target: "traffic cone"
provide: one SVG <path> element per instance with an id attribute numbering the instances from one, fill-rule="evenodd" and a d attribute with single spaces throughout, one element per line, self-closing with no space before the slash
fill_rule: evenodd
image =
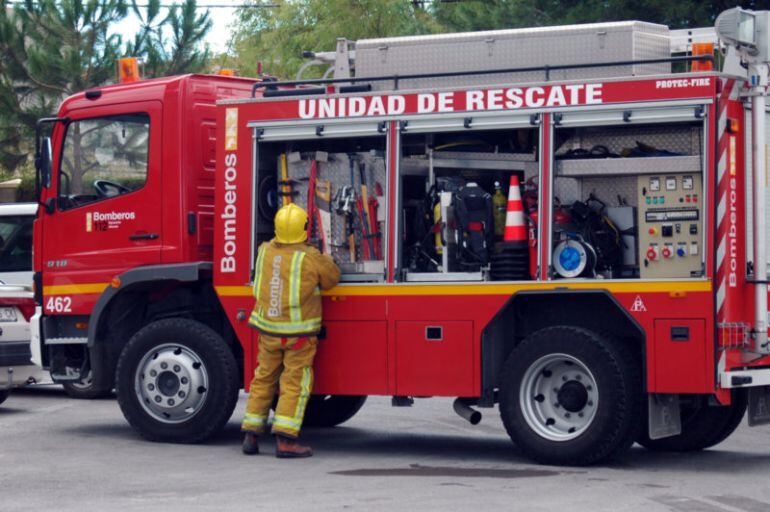
<path id="1" fill-rule="evenodd" d="M 530 279 L 529 256 L 530 251 L 528 233 L 521 196 L 519 179 L 517 175 L 511 175 L 503 240 L 498 246 L 497 251 L 491 258 L 490 275 L 493 280 L 525 280 Z"/>
<path id="2" fill-rule="evenodd" d="M 521 196 L 519 179 L 517 175 L 512 175 L 510 182 L 506 218 L 503 240 L 505 245 L 509 247 L 527 247 L 528 243 L 528 237 L 526 224 Z"/>

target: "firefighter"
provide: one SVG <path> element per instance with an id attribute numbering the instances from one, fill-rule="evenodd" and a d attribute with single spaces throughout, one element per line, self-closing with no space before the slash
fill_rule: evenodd
<path id="1" fill-rule="evenodd" d="M 297 442 L 306 407 L 313 386 L 313 372 L 312 367 L 317 345 L 317 335 L 321 327 L 322 308 L 320 289 L 330 289 L 338 283 L 340 271 L 331 257 L 322 254 L 314 247 L 306 242 L 308 215 L 301 207 L 291 203 L 279 209 L 275 217 L 275 237 L 259 247 L 255 269 L 254 290 L 256 302 L 248 324 L 260 331 L 258 351 L 258 367 L 252 380 L 242 429 L 244 433 L 243 452 L 250 455 L 259 453 L 257 436 L 266 432 L 269 411 L 278 387 L 280 392 L 272 424 L 272 432 L 276 438 L 276 456 L 280 458 L 312 457 L 312 449 Z"/>

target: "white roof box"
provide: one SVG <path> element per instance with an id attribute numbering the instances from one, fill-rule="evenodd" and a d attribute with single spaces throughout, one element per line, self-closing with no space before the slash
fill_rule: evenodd
<path id="1" fill-rule="evenodd" d="M 671 57 L 669 31 L 667 26 L 637 21 L 562 26 L 530 28 L 360 40 L 355 45 L 355 68 L 357 77 L 422 74 L 461 71 L 520 68 L 659 59 Z M 661 63 L 555 70 L 549 70 L 547 78 L 545 71 L 532 71 L 515 73 L 405 80 L 399 82 L 398 89 L 534 82 L 662 74 L 671 73 L 670 63 Z M 392 81 L 372 82 L 373 89 L 393 89 Z"/>

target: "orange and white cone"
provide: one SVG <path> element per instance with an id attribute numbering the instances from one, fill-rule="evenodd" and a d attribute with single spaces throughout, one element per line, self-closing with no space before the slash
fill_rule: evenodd
<path id="1" fill-rule="evenodd" d="M 526 248 L 528 245 L 528 235 L 521 196 L 519 179 L 517 175 L 512 175 L 510 182 L 503 242 L 507 247 L 522 247 Z"/>

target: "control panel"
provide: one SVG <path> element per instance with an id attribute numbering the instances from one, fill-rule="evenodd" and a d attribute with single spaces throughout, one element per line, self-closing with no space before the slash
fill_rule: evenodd
<path id="1" fill-rule="evenodd" d="M 638 246 L 641 278 L 686 278 L 699 276 L 702 271 L 702 222 L 703 194 L 701 174 L 692 174 L 641 175 L 637 179 L 637 206 Z"/>

